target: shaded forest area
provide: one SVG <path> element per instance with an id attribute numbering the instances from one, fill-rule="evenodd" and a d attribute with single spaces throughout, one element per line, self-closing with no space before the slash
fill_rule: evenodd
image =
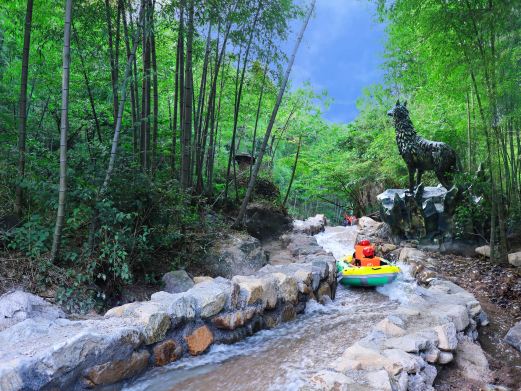
<path id="1" fill-rule="evenodd" d="M 155 284 L 163 272 L 180 267 L 197 267 L 207 251 L 233 225 L 240 228 L 243 210 L 250 199 L 277 205 L 298 218 L 325 212 L 334 223 L 345 209 L 360 215 L 376 211 L 375 196 L 387 187 L 405 187 L 407 170 L 397 151 L 393 126 L 385 114 L 398 98 L 407 100 L 417 132 L 431 139 L 447 142 L 456 149 L 464 169 L 457 182 L 473 186 L 455 215 L 459 238 L 493 242 L 492 258 L 505 263 L 508 247 L 521 225 L 521 7 L 518 1 L 466 0 L 458 2 L 409 0 L 375 1 L 380 21 L 387 24 L 385 83 L 367 87 L 357 103 L 359 115 L 351 124 L 335 124 L 321 118 L 330 101 L 326 91 L 315 91 L 310 84 L 300 88 L 286 86 L 295 52 L 283 53 L 283 41 L 297 48 L 314 4 L 285 0 L 210 0 L 111 0 L 34 2 L 30 0 L 13 0 L 0 4 L 0 215 L 2 219 L 0 268 L 6 284 L 22 282 L 34 291 L 54 287 L 57 300 L 75 310 L 88 310 L 120 292 L 124 286 L 135 283 Z M 242 170 L 235 162 L 241 154 L 256 157 L 255 165 Z M 424 183 L 437 185 L 434 176 L 425 175 Z"/>

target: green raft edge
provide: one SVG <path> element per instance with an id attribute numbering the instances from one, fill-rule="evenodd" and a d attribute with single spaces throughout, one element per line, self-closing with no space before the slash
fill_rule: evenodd
<path id="1" fill-rule="evenodd" d="M 392 282 L 397 278 L 397 274 L 392 275 L 379 277 L 358 277 L 352 276 L 348 277 L 344 277 L 340 279 L 340 283 L 345 286 L 356 286 L 373 287 L 385 285 Z"/>

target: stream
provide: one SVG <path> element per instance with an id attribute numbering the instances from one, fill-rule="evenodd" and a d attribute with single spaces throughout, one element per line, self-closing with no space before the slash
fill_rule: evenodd
<path id="1" fill-rule="evenodd" d="M 367 334 L 372 326 L 396 308 L 404 289 L 414 289 L 413 284 L 408 277 L 406 281 L 399 279 L 390 285 L 376 289 L 348 288 L 339 285 L 335 301 L 322 305 L 314 301 L 308 302 L 305 312 L 294 320 L 270 330 L 264 330 L 240 342 L 230 345 L 213 345 L 207 354 L 195 357 L 188 357 L 163 367 L 152 369 L 131 383 L 125 385 L 124 390 L 129 391 L 151 390 L 155 391 L 200 390 L 220 389 L 229 390 L 297 390 L 306 383 L 309 375 L 327 367 L 334 360 L 343 353 L 346 348 Z M 356 237 L 356 227 L 326 227 L 326 231 L 315 236 L 319 244 L 338 259 L 353 251 L 354 242 Z"/>

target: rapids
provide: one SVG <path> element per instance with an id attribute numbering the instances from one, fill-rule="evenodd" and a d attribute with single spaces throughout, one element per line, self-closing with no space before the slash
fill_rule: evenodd
<path id="1" fill-rule="evenodd" d="M 299 316 L 293 321 L 281 325 L 271 330 L 264 330 L 240 342 L 230 345 L 214 345 L 206 354 L 196 357 L 188 357 L 166 366 L 153 369 L 132 382 L 125 385 L 124 390 L 131 391 L 143 391 L 212 390 L 296 390 L 305 384 L 310 374 L 325 368 L 343 352 L 347 347 L 366 335 L 375 323 L 382 319 L 397 307 L 399 299 L 404 296 L 404 290 L 414 289 L 409 277 L 405 280 L 399 278 L 396 282 L 376 290 L 368 288 L 346 288 L 339 285 L 335 301 L 331 301 L 322 306 L 314 301 L 308 303 L 305 313 Z M 316 235 L 317 242 L 338 259 L 352 252 L 356 235 L 356 227 L 326 227 L 325 232 Z"/>

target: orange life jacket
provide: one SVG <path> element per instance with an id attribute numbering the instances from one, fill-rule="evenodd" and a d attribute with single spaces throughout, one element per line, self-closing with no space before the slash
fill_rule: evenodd
<path id="1" fill-rule="evenodd" d="M 355 245 L 355 252 L 353 262 L 359 261 L 361 266 L 381 266 L 381 258 L 374 255 L 374 249 L 368 241 L 363 241 Z"/>

